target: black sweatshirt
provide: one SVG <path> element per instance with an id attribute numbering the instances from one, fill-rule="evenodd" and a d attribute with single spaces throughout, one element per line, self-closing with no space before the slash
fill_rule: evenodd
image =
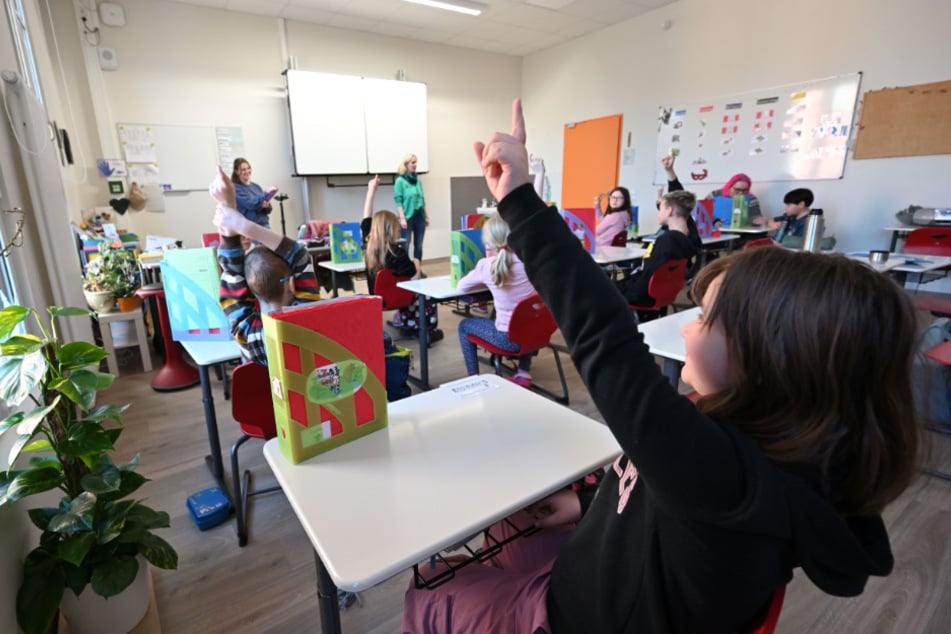
<path id="1" fill-rule="evenodd" d="M 678 231 L 668 230 L 658 235 L 651 250 L 649 257 L 644 260 L 642 268 L 631 275 L 617 282 L 618 289 L 629 304 L 635 304 L 643 306 L 650 306 L 654 304 L 654 300 L 648 293 L 650 278 L 656 270 L 669 261 L 683 259 L 689 260 L 698 254 L 699 248 L 688 236 Z"/>
<path id="2" fill-rule="evenodd" d="M 797 565 L 824 591 L 844 597 L 861 593 L 869 575 L 888 575 L 894 563 L 881 517 L 844 518 L 807 481 L 771 461 L 750 438 L 728 423 L 708 419 L 662 377 L 621 295 L 579 243 L 554 208 L 547 208 L 528 184 L 512 192 L 499 205 L 499 212 L 512 228 L 508 243 L 523 261 L 530 279 L 551 311 L 571 351 L 572 358 L 593 399 L 625 453 L 609 468 L 593 503 L 554 563 L 547 602 L 552 632 L 644 633 L 743 631 L 758 623 L 774 591 L 789 581 Z"/>

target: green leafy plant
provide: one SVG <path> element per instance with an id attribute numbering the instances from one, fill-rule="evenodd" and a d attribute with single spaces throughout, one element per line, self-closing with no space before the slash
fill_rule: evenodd
<path id="1" fill-rule="evenodd" d="M 84 282 L 84 289 L 90 291 L 106 291 L 111 292 L 117 297 L 130 297 L 140 285 L 140 275 L 134 252 L 122 247 L 121 243 L 102 241 L 99 246 L 100 256 L 88 262 Z"/>
<path id="2" fill-rule="evenodd" d="M 110 457 L 121 431 L 121 415 L 128 406 L 96 404 L 97 393 L 113 384 L 114 376 L 98 371 L 98 363 L 108 355 L 101 347 L 87 342 L 61 343 L 56 328 L 58 318 L 93 315 L 86 309 L 51 307 L 49 331 L 35 309 L 13 306 L 0 310 L 0 397 L 12 410 L 29 400 L 34 407 L 29 411 L 18 411 L 0 422 L 0 433 L 16 433 L 8 470 L 0 473 L 0 506 L 56 488 L 64 494 L 57 507 L 29 509 L 29 518 L 42 532 L 39 545 L 25 557 L 23 580 L 17 595 L 17 620 L 26 634 L 45 631 L 54 620 L 64 592 L 68 587 L 78 596 L 88 584 L 102 597 L 116 596 L 131 584 L 138 571 L 138 554 L 159 568 L 176 569 L 178 557 L 172 546 L 151 531 L 169 526 L 169 515 L 147 507 L 139 500 L 128 498 L 149 479 L 135 472 L 139 456 L 124 464 L 115 465 Z M 32 315 L 42 336 L 28 333 L 26 327 Z M 30 457 L 26 466 L 17 467 L 21 455 Z"/>

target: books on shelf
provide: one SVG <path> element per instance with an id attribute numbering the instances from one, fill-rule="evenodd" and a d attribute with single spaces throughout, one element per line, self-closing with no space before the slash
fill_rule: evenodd
<path id="1" fill-rule="evenodd" d="M 336 223 L 330 225 L 329 232 L 331 255 L 331 263 L 340 264 L 363 262 L 363 254 L 361 246 L 362 238 L 359 223 Z"/>
<path id="2" fill-rule="evenodd" d="M 469 229 L 451 232 L 450 273 L 451 286 L 455 289 L 459 280 L 473 270 L 480 259 L 485 258 L 485 249 L 482 239 L 482 229 Z"/>
<path id="3" fill-rule="evenodd" d="M 385 427 L 387 423 L 387 407 L 381 298 L 373 296 L 350 296 L 287 308 L 263 316 L 263 323 L 272 398 L 277 426 L 279 448 L 290 462 L 297 463 Z"/>
<path id="4" fill-rule="evenodd" d="M 164 251 L 161 261 L 161 279 L 163 284 L 172 337 L 176 341 L 228 340 L 232 338 L 229 322 L 219 303 L 220 272 L 214 247 L 174 249 Z"/>

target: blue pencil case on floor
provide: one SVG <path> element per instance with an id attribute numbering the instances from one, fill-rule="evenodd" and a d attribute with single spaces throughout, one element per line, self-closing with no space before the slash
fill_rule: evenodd
<path id="1" fill-rule="evenodd" d="M 188 497 L 186 505 L 193 520 L 201 531 L 207 530 L 225 521 L 229 516 L 231 509 L 231 505 L 227 497 L 219 487 L 212 487 L 198 492 Z"/>

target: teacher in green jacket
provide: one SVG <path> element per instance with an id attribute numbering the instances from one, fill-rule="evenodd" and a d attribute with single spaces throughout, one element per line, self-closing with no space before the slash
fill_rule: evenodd
<path id="1" fill-rule="evenodd" d="M 425 203 L 422 185 L 417 176 L 417 155 L 409 154 L 404 157 L 398 168 L 398 176 L 394 184 L 394 198 L 400 222 L 402 237 L 406 244 L 406 251 L 410 252 L 410 241 L 412 240 L 413 258 L 422 261 L 422 245 L 425 229 L 429 223 L 425 210 Z"/>

